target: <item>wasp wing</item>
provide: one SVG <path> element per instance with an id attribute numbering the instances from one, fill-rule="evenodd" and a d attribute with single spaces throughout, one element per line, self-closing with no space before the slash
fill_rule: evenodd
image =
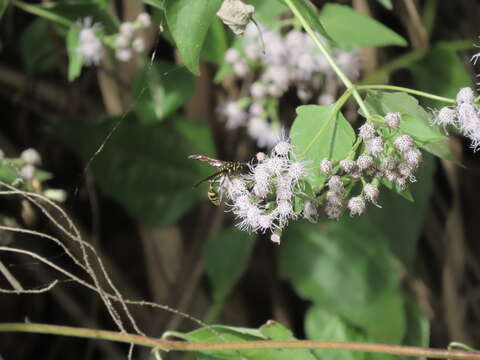
<path id="1" fill-rule="evenodd" d="M 211 158 L 207 156 L 201 155 L 191 155 L 190 154 L 189 159 L 199 160 L 198 161 L 206 162 L 212 166 L 217 167 L 221 167 L 225 165 L 225 162 L 217 159 Z"/>

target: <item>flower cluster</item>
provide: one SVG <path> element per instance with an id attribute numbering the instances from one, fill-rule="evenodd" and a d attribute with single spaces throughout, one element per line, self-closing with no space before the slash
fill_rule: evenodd
<path id="1" fill-rule="evenodd" d="M 459 132 L 471 140 L 471 146 L 474 151 L 478 150 L 480 146 L 480 107 L 474 103 L 475 98 L 474 91 L 468 87 L 460 90 L 456 97 L 456 107 L 444 107 L 437 113 L 433 123 L 444 127 L 448 126 L 452 126 L 459 130 Z"/>
<path id="2" fill-rule="evenodd" d="M 76 25 L 80 27 L 79 36 L 79 42 L 76 51 L 81 55 L 84 64 L 88 66 L 93 65 L 98 65 L 105 53 L 105 44 L 110 46 L 114 49 L 116 58 L 121 61 L 125 62 L 130 60 L 135 52 L 140 53 L 145 52 L 145 43 L 143 38 L 139 35 L 139 31 L 148 27 L 151 25 L 151 17 L 146 13 L 141 13 L 134 22 L 125 22 L 120 25 L 119 33 L 108 37 L 103 34 L 103 26 L 99 23 L 93 23 L 91 16 L 78 21 Z"/>
<path id="3" fill-rule="evenodd" d="M 368 122 L 359 128 L 358 139 L 358 145 L 363 144 L 363 150 L 355 160 L 355 153 L 350 157 L 335 163 L 328 159 L 324 159 L 320 165 L 320 172 L 328 177 L 324 196 L 325 202 L 325 213 L 331 219 L 337 219 L 342 215 L 344 210 L 348 209 L 351 216 L 363 214 L 366 208 L 366 202 L 372 202 L 378 206 L 377 202 L 379 195 L 379 184 L 382 183 L 397 186 L 400 190 L 405 190 L 408 184 L 416 181 L 414 174 L 422 160 L 422 153 L 417 147 L 413 139 L 409 135 L 401 134 L 398 127 L 401 121 L 401 113 L 389 113 L 384 116 L 383 122 L 376 124 Z M 357 183 L 361 183 L 361 192 L 347 200 L 349 194 Z"/>
<path id="4" fill-rule="evenodd" d="M 225 55 L 225 62 L 231 65 L 236 76 L 241 79 L 248 79 L 250 97 L 246 103 L 241 106 L 237 104 L 235 109 L 232 105 L 239 101 L 230 100 L 220 110 L 226 121 L 227 128 L 231 129 L 245 126 L 249 134 L 261 148 L 272 148 L 279 140 L 279 134 L 281 127 L 278 117 L 278 101 L 290 88 L 294 88 L 299 99 L 304 103 L 314 100 L 319 104 L 328 105 L 334 102 L 333 96 L 327 93 L 327 88 L 338 88 L 337 78 L 324 57 L 318 50 L 313 41 L 306 33 L 293 29 L 283 34 L 277 30 L 267 30 L 264 26 L 260 26 L 264 42 L 262 41 L 258 30 L 253 24 L 249 24 L 246 28 L 244 36 L 237 46 L 230 48 Z M 332 53 L 336 61 L 345 73 L 353 79 L 357 78 L 360 72 L 360 58 L 354 53 L 333 49 Z M 255 74 L 259 74 L 256 80 L 250 80 Z"/>
<path id="5" fill-rule="evenodd" d="M 22 152 L 20 156 L 21 160 L 23 160 L 24 164 L 20 170 L 20 174 L 23 179 L 27 180 L 31 180 L 35 177 L 36 167 L 41 164 L 41 157 L 37 150 L 32 148 L 28 148 Z"/>
<path id="6" fill-rule="evenodd" d="M 292 160 L 291 144 L 285 139 L 276 144 L 269 156 L 262 153 L 257 154 L 257 160 L 249 165 L 249 171 L 238 177 L 224 179 L 221 190 L 226 197 L 228 206 L 239 221 L 238 225 L 240 229 L 250 232 L 262 232 L 271 231 L 271 241 L 279 242 L 282 231 L 287 225 L 289 221 L 302 216 L 312 221 L 316 218 L 317 212 L 315 204 L 310 201 L 300 202 L 296 200 L 302 192 L 303 180 L 309 173 L 304 163 Z"/>
<path id="7" fill-rule="evenodd" d="M 151 17 L 146 13 L 140 13 L 135 22 L 125 22 L 120 25 L 120 33 L 116 36 L 114 45 L 116 58 L 121 61 L 126 62 L 130 60 L 134 53 L 143 53 L 145 50 L 145 42 L 143 38 L 138 35 L 139 30 L 147 28 L 151 25 Z"/>
<path id="8" fill-rule="evenodd" d="M 98 34 L 102 29 L 101 25 L 98 23 L 92 23 L 92 17 L 88 17 L 84 19 L 77 22 L 77 24 L 81 29 L 79 33 L 79 42 L 76 50 L 80 55 L 83 59 L 84 64 L 87 66 L 94 65 L 98 65 L 102 58 L 104 53 L 104 49 L 103 44 Z"/>

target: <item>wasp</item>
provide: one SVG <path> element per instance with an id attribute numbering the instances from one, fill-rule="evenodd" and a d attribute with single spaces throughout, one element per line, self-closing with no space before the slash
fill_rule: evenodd
<path id="1" fill-rule="evenodd" d="M 201 180 L 194 185 L 194 188 L 205 182 L 209 181 L 209 188 L 207 195 L 210 201 L 216 206 L 220 205 L 222 198 L 222 193 L 221 189 L 225 179 L 241 174 L 246 168 L 247 164 L 235 161 L 224 161 L 212 158 L 202 155 L 192 155 L 188 158 L 200 161 L 205 162 L 214 167 L 217 168 L 217 172 Z"/>

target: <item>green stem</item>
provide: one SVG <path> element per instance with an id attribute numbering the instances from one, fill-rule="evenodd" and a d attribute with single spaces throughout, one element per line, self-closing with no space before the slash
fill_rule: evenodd
<path id="1" fill-rule="evenodd" d="M 28 4 L 21 1 L 16 0 L 12 0 L 11 4 L 27 12 L 44 18 L 65 26 L 69 27 L 73 26 L 73 22 L 72 22 L 64 17 L 57 15 L 51 11 L 46 10 L 41 6 Z"/>
<path id="2" fill-rule="evenodd" d="M 444 359 L 475 360 L 480 360 L 480 353 L 461 350 L 454 350 L 434 349 L 406 346 L 351 342 L 327 341 L 267 341 L 223 342 L 214 343 L 210 342 L 197 342 L 164 340 L 126 333 L 63 326 L 29 323 L 1 323 L 0 332 L 22 332 L 48 334 L 113 341 L 149 347 L 166 351 L 222 351 L 256 349 L 322 349 L 355 351 L 359 352 L 388 354 L 400 356 L 408 356 Z"/>
<path id="3" fill-rule="evenodd" d="M 456 102 L 454 99 L 443 97 L 420 91 L 408 88 L 390 85 L 362 85 L 357 87 L 358 90 L 363 90 L 374 89 L 385 90 L 398 91 L 412 94 L 444 102 L 449 103 L 455 104 Z"/>
<path id="4" fill-rule="evenodd" d="M 313 40 L 332 68 L 337 75 L 343 83 L 347 89 L 351 90 L 354 97 L 365 116 L 367 117 L 371 116 L 363 100 L 353 84 L 350 80 L 340 68 L 333 58 L 330 53 L 322 43 L 321 39 L 318 36 L 305 18 L 293 3 L 292 0 L 283 0 L 286 4 L 291 10 L 293 13 L 299 20 L 305 30 Z"/>

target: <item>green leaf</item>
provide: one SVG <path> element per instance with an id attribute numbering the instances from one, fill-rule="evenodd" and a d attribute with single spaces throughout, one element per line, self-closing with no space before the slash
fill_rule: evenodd
<path id="1" fill-rule="evenodd" d="M 203 256 L 206 272 L 212 286 L 214 302 L 219 303 L 224 302 L 227 296 L 243 274 L 248 264 L 253 246 L 255 242 L 255 238 L 247 233 L 236 228 L 232 227 L 216 235 L 209 238 L 203 251 Z"/>
<path id="2" fill-rule="evenodd" d="M 165 0 L 143 0 L 143 2 L 153 7 L 161 10 L 165 10 Z"/>
<path id="3" fill-rule="evenodd" d="M 430 325 L 428 320 L 426 316 L 421 311 L 415 303 L 413 299 L 407 296 L 406 303 L 407 329 L 406 335 L 404 339 L 403 344 L 408 346 L 427 347 L 429 346 L 430 332 Z M 415 358 L 411 357 L 410 359 L 414 360 L 414 359 L 418 360 L 419 358 Z M 420 360 L 426 359 L 424 358 L 420 358 Z"/>
<path id="4" fill-rule="evenodd" d="M 311 2 L 310 0 L 283 0 L 292 10 L 295 14 L 295 15 L 300 17 L 315 31 L 327 39 L 331 41 L 331 38 L 320 21 L 318 15 L 317 15 L 315 6 Z"/>
<path id="5" fill-rule="evenodd" d="M 168 25 L 183 60 L 188 69 L 195 74 L 199 75 L 199 57 L 209 28 L 223 0 L 204 0 L 200 1 L 182 0 L 166 0 L 166 16 Z"/>
<path id="6" fill-rule="evenodd" d="M 0 180 L 8 184 L 12 184 L 15 180 L 21 177 L 20 175 L 21 165 L 22 164 L 17 164 L 17 162 L 13 160 L 9 159 L 5 159 L 1 161 L 0 162 Z"/>
<path id="7" fill-rule="evenodd" d="M 391 0 L 377 0 L 377 2 L 384 6 L 386 9 L 391 10 L 393 9 L 393 6 Z"/>
<path id="8" fill-rule="evenodd" d="M 267 334 L 267 339 L 278 340 L 295 340 L 291 332 L 280 324 L 275 322 L 269 322 L 258 330 L 254 329 L 219 326 L 213 326 L 209 328 L 204 328 L 193 331 L 183 335 L 186 340 L 198 342 L 225 342 L 254 341 L 265 340 Z M 222 359 L 223 360 L 237 360 L 242 358 L 246 358 L 250 360 L 315 360 L 311 352 L 305 349 L 253 349 L 249 350 L 229 351 L 203 351 L 197 359 L 212 360 Z"/>
<path id="9" fill-rule="evenodd" d="M 192 153 L 202 154 L 208 156 L 215 158 L 217 157 L 214 141 L 211 131 L 210 127 L 206 123 L 197 121 L 188 121 L 190 120 L 180 121 L 178 120 L 174 122 L 174 125 L 179 134 L 187 141 L 189 142 L 191 149 Z"/>
<path id="10" fill-rule="evenodd" d="M 25 3 L 16 3 L 18 7 L 22 8 L 32 13 L 62 25 L 69 27 L 73 26 L 79 19 L 90 17 L 93 23 L 100 23 L 106 34 L 112 34 L 117 32 L 119 24 L 117 19 L 100 6 L 89 1 L 65 1 L 61 2 L 51 3 L 50 2 L 40 5 L 32 5 Z"/>
<path id="11" fill-rule="evenodd" d="M 133 97 L 136 99 L 135 104 L 135 111 L 141 121 L 147 123 L 154 123 L 162 120 L 171 115 L 188 101 L 193 94 L 193 76 L 187 71 L 177 65 L 163 61 L 156 61 L 146 65 L 140 70 L 135 79 L 133 85 Z"/>
<path id="12" fill-rule="evenodd" d="M 347 6 L 336 4 L 326 4 L 321 12 L 320 20 L 325 27 L 332 38 L 339 44 L 351 49 L 369 47 L 392 45 L 403 46 L 409 45 L 406 40 L 382 24 L 371 18 L 363 15 L 359 13 Z"/>
<path id="13" fill-rule="evenodd" d="M 67 51 L 69 60 L 68 69 L 68 80 L 73 81 L 80 76 L 83 63 L 82 57 L 77 50 L 79 39 L 79 30 L 76 26 L 72 26 L 69 30 L 66 37 Z"/>
<path id="14" fill-rule="evenodd" d="M 285 327 L 281 324 L 275 321 L 269 321 L 260 328 L 261 333 L 266 336 L 271 340 L 278 341 L 293 341 L 298 339 L 293 335 L 292 331 Z M 306 349 L 282 349 L 281 356 L 274 357 L 277 359 L 294 359 L 311 360 L 315 360 L 315 358 L 310 350 Z"/>
<path id="15" fill-rule="evenodd" d="M 124 206 L 131 215 L 140 218 L 153 226 L 160 226 L 174 223 L 200 199 L 205 199 L 206 195 L 192 189 L 193 184 L 210 173 L 209 169 L 198 162 L 187 159 L 189 153 L 189 145 L 166 125 L 147 126 L 139 124 L 133 116 L 128 116 L 122 119 L 113 118 L 98 124 L 86 124 L 78 122 L 63 123 L 52 127 L 52 133 L 61 139 L 79 155 L 86 163 L 105 141 L 113 128 L 117 127 L 100 152 L 90 164 L 96 181 L 103 192 Z"/>
<path id="16" fill-rule="evenodd" d="M 55 56 L 53 56 L 54 48 L 51 35 L 49 23 L 45 19 L 37 18 L 25 29 L 21 36 L 19 45 L 21 56 L 26 72 L 30 74 L 50 72 L 55 66 Z M 38 44 L 42 44 L 42 46 L 38 46 Z"/>
<path id="17" fill-rule="evenodd" d="M 410 135 L 416 141 L 419 146 L 423 147 L 428 144 L 444 141 L 445 139 L 438 127 L 431 125 L 431 115 L 426 112 L 419 104 L 416 98 L 404 93 L 389 93 L 383 92 L 369 91 L 365 100 L 366 105 L 373 114 L 383 116 L 390 112 L 400 112 L 402 116 L 402 120 L 400 124 L 400 128 L 401 132 Z"/>
<path id="18" fill-rule="evenodd" d="M 466 70 L 464 63 L 457 54 L 458 46 L 456 42 L 442 42 L 436 44 L 431 49 L 421 60 L 411 65 L 410 70 L 413 78 L 419 90 L 450 98 L 454 98 L 460 88 L 473 86 L 470 75 Z M 421 103 L 433 108 L 444 106 L 445 104 L 437 101 L 424 98 Z"/>
<path id="19" fill-rule="evenodd" d="M 281 14 L 288 10 L 282 0 L 251 0 L 249 3 L 255 7 L 255 12 L 254 16 L 256 20 L 260 23 L 265 25 L 268 27 L 273 27 L 278 25 L 279 18 Z"/>
<path id="20" fill-rule="evenodd" d="M 313 302 L 327 311 L 336 313 L 349 321 L 376 341 L 385 341 L 398 344 L 404 336 L 405 327 L 402 301 L 396 298 L 399 281 L 400 267 L 388 248 L 388 242 L 367 217 L 348 218 L 344 217 L 338 222 L 330 222 L 319 225 L 298 222 L 290 227 L 283 237 L 284 241 L 280 250 L 278 263 L 280 275 L 291 282 L 299 295 Z M 386 311 L 390 312 L 389 316 L 385 316 Z"/>
<path id="21" fill-rule="evenodd" d="M 423 229 L 425 217 L 429 208 L 431 195 L 433 191 L 433 178 L 436 166 L 432 156 L 424 156 L 424 161 L 422 165 L 416 173 L 417 182 L 410 186 L 411 191 L 415 200 L 414 203 L 405 201 L 400 198 L 394 193 L 385 191 L 381 193 L 379 203 L 383 208 L 372 207 L 365 216 L 370 217 L 372 223 L 376 225 L 377 229 L 385 235 L 389 242 L 391 249 L 404 264 L 410 267 L 414 265 L 413 262 L 416 254 L 418 241 Z"/>
<path id="22" fill-rule="evenodd" d="M 326 106 L 306 105 L 297 108 L 297 116 L 292 126 L 290 133 L 295 154 L 298 159 L 305 160 L 310 167 L 309 178 L 315 192 L 324 182 L 326 177 L 319 172 L 318 165 L 323 159 L 328 158 L 332 160 L 340 160 L 345 158 L 351 149 L 352 145 L 355 140 L 355 133 L 348 122 L 340 112 L 335 112 L 335 105 Z"/>
<path id="23" fill-rule="evenodd" d="M 308 339 L 320 341 L 342 341 L 365 342 L 365 337 L 359 331 L 336 314 L 326 311 L 323 307 L 313 305 L 306 313 L 304 323 L 305 331 Z M 362 360 L 366 357 L 364 353 L 348 351 L 316 350 L 317 358 L 324 358 L 330 360 Z"/>
<path id="24" fill-rule="evenodd" d="M 225 28 L 222 23 L 219 19 L 214 19 L 211 26 L 208 31 L 201 54 L 201 59 L 207 61 L 220 65 L 224 62 L 224 55 L 228 48 L 227 39 Z"/>
<path id="25" fill-rule="evenodd" d="M 10 0 L 0 0 L 0 19 L 2 18 L 8 6 L 9 6 Z"/>

